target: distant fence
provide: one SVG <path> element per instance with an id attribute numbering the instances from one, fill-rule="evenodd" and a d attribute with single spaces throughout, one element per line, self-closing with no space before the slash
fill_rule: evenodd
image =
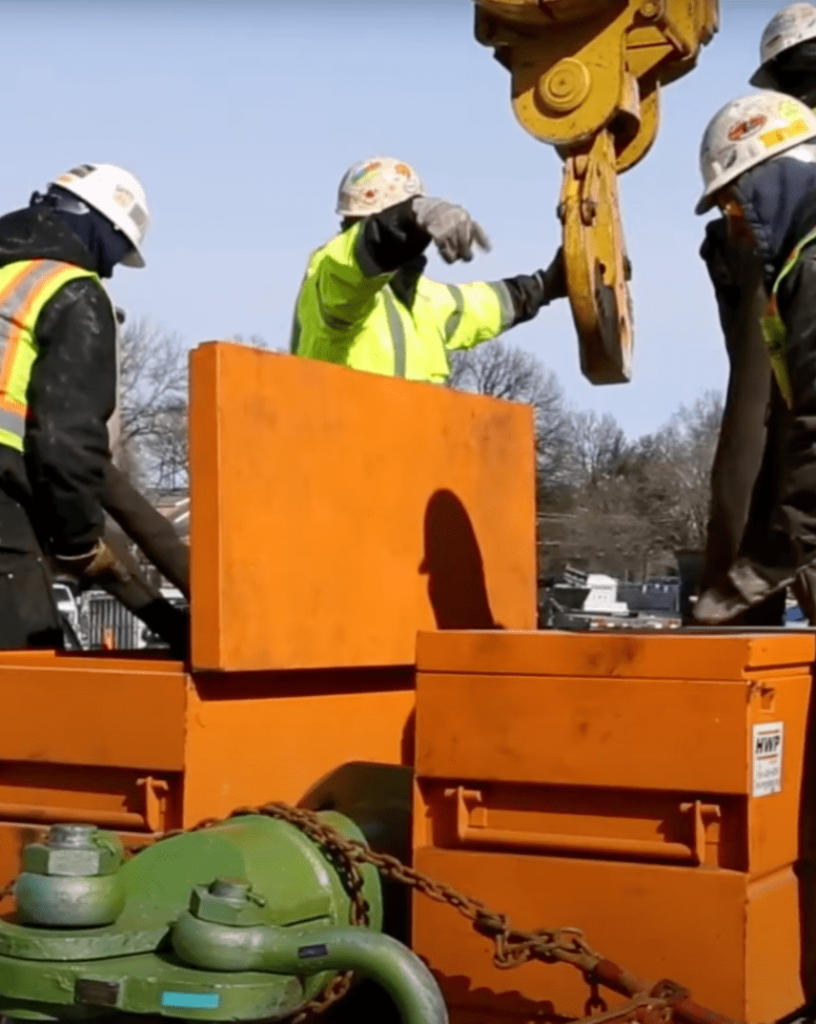
<path id="1" fill-rule="evenodd" d="M 90 592 L 85 597 L 84 605 L 85 631 L 88 645 L 92 649 L 102 648 L 106 635 L 112 639 L 115 649 L 132 649 L 145 647 L 144 636 L 147 627 L 114 598 L 103 592 Z"/>

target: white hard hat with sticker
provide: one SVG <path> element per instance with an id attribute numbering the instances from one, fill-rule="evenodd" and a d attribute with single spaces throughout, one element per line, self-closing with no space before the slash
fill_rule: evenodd
<path id="1" fill-rule="evenodd" d="M 145 263 L 142 253 L 142 245 L 150 223 L 150 218 L 143 187 L 131 173 L 113 165 L 88 163 L 74 167 L 49 183 L 74 195 L 105 216 L 128 240 L 133 248 L 121 262 L 125 265 L 133 267 L 143 267 Z"/>
<path id="2" fill-rule="evenodd" d="M 389 157 L 374 157 L 355 164 L 346 172 L 339 187 L 337 208 L 336 212 L 343 217 L 363 217 L 378 213 L 391 206 L 423 193 L 423 186 L 414 169 L 408 163 Z"/>
<path id="3" fill-rule="evenodd" d="M 722 107 L 712 119 L 703 136 L 700 154 L 700 163 L 704 186 L 704 192 L 696 208 L 696 214 L 701 214 L 714 207 L 716 193 L 749 169 L 816 137 L 816 114 L 803 103 L 782 93 L 765 91 L 734 100 Z"/>
<path id="4" fill-rule="evenodd" d="M 777 88 L 777 83 L 769 66 L 774 59 L 787 50 L 807 40 L 816 39 L 816 5 L 799 2 L 784 8 L 773 16 L 762 34 L 760 48 L 760 66 L 750 80 L 750 84 L 762 88 Z"/>

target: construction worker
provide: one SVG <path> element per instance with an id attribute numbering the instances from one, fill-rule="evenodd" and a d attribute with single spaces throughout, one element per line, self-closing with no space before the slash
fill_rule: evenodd
<path id="1" fill-rule="evenodd" d="M 733 562 L 748 524 L 753 494 L 770 490 L 766 475 L 772 472 L 772 459 L 765 455 L 785 440 L 778 438 L 779 417 L 773 415 L 771 372 L 759 320 L 768 300 L 760 259 L 751 248 L 741 245 L 739 239 L 729 238 L 725 218 L 709 221 L 701 254 L 706 263 L 715 290 L 730 368 L 723 419 L 711 474 L 711 503 L 702 581 L 703 588 L 714 585 Z M 751 84 L 789 94 L 812 107 L 816 104 L 816 5 L 796 3 L 774 14 L 763 32 L 760 45 L 760 66 L 751 78 Z M 779 590 L 772 597 L 747 611 L 734 622 L 751 625 L 779 625 L 784 619 L 786 594 Z"/>
<path id="2" fill-rule="evenodd" d="M 44 194 L 35 191 L 28 207 L 0 217 L 0 583 L 0 648 L 62 647 L 62 634 L 51 590 L 51 580 L 44 556 L 48 553 L 59 570 L 113 591 L 135 587 L 134 574 L 104 541 L 103 493 L 110 489 L 112 505 L 120 499 L 122 490 L 111 465 L 106 424 L 116 404 L 116 326 L 114 310 L 102 284 L 117 264 L 144 267 L 141 246 L 150 220 L 143 189 L 134 176 L 116 166 L 88 163 L 76 167 L 52 181 Z M 158 594 L 138 592 L 138 600 L 148 611 L 144 621 L 167 618 Z M 167 628 L 180 638 L 185 625 L 170 615 Z"/>
<path id="3" fill-rule="evenodd" d="M 531 319 L 552 299 L 566 295 L 566 284 L 560 252 L 547 270 L 492 283 L 444 285 L 424 277 L 426 247 L 433 241 L 445 261 L 472 260 L 475 248 L 490 248 L 484 231 L 464 209 L 441 199 L 426 197 L 416 172 L 406 162 L 379 156 L 356 164 L 344 175 L 339 190 L 337 213 L 342 217 L 341 233 L 312 255 L 296 305 L 291 349 L 294 353 L 384 375 L 442 383 L 450 373 L 448 350 L 466 349 L 493 338 L 518 323 Z"/>
<path id="4" fill-rule="evenodd" d="M 729 240 L 759 266 L 760 282 L 770 297 L 764 310 L 756 316 L 772 371 L 770 424 L 760 470 L 752 492 L 746 527 L 730 565 L 702 593 L 693 611 L 697 622 L 723 624 L 781 594 L 791 583 L 810 622 L 816 622 L 816 450 L 816 166 L 816 114 L 802 102 L 777 92 L 763 92 L 735 100 L 719 110 L 706 129 L 701 150 L 701 166 L 705 189 L 696 211 L 702 214 L 717 205 L 725 216 Z"/>
<path id="5" fill-rule="evenodd" d="M 774 90 L 794 96 L 812 108 L 816 105 L 816 6 L 809 3 L 794 3 L 777 12 L 771 19 L 762 34 L 760 46 L 760 66 L 750 80 L 750 84 L 759 88 Z"/>

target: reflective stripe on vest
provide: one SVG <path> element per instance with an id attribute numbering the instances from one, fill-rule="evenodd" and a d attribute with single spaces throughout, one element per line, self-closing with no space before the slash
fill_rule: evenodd
<path id="1" fill-rule="evenodd" d="M 0 443 L 23 452 L 27 409 L 27 394 L 31 372 L 38 350 L 36 339 L 36 325 L 44 306 L 69 281 L 84 277 L 98 279 L 95 274 L 74 265 L 52 260 L 28 260 L 16 262 L 0 268 Z"/>
<path id="2" fill-rule="evenodd" d="M 771 366 L 781 394 L 789 409 L 792 404 L 792 390 L 786 358 L 787 330 L 778 310 L 778 290 L 783 280 L 797 265 L 805 247 L 816 239 L 816 229 L 803 238 L 790 254 L 774 284 L 768 304 L 760 323 L 762 334 L 768 350 Z"/>

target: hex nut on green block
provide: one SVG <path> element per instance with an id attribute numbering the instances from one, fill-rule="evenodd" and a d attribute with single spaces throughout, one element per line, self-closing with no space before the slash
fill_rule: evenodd
<path id="1" fill-rule="evenodd" d="M 23 872 L 14 884 L 18 918 L 21 923 L 65 928 L 82 927 L 98 927 L 113 923 L 122 911 L 125 903 L 125 891 L 119 874 L 92 876 L 62 876 Z"/>
<path id="2" fill-rule="evenodd" d="M 249 882 L 244 879 L 218 878 L 208 886 L 199 885 L 193 889 L 190 902 L 190 912 L 199 919 L 213 923 L 243 927 L 268 923 L 268 917 L 265 912 L 266 902 L 262 897 L 252 892 Z"/>
<path id="3" fill-rule="evenodd" d="M 123 863 L 124 856 L 122 846 L 118 838 L 109 833 L 102 832 L 91 826 L 53 826 L 45 843 L 30 843 L 23 848 L 23 871 L 34 874 L 73 877 L 110 875 L 116 872 Z"/>

